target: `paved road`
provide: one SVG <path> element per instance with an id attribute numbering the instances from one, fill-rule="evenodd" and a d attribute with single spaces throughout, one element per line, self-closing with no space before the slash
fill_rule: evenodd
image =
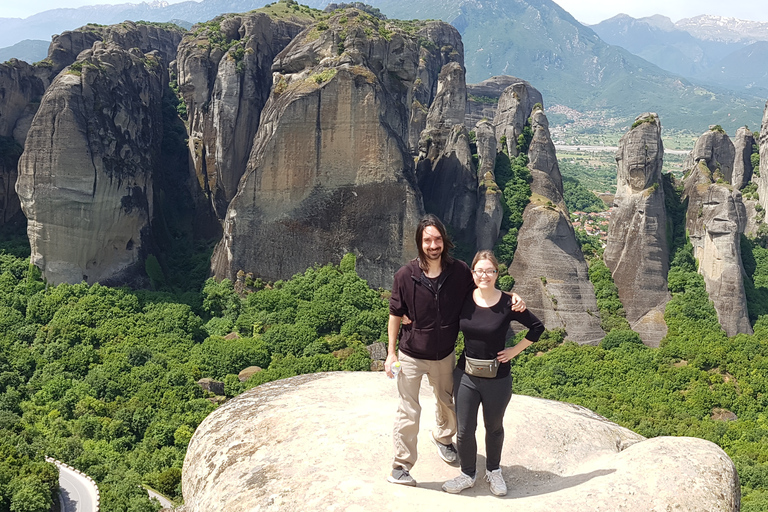
<path id="1" fill-rule="evenodd" d="M 62 512 L 97 512 L 97 498 L 95 485 L 83 475 L 56 461 L 48 460 L 55 463 L 59 470 L 60 501 L 62 505 Z"/>
<path id="2" fill-rule="evenodd" d="M 167 508 L 172 508 L 174 507 L 173 503 L 161 494 L 148 487 L 145 487 L 150 497 L 155 499 L 159 502 L 162 507 Z"/>

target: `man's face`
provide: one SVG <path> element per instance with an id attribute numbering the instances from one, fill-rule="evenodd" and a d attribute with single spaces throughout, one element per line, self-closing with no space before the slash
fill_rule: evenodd
<path id="1" fill-rule="evenodd" d="M 440 260 L 444 246 L 443 243 L 443 239 L 438 229 L 433 226 L 427 226 L 422 233 L 422 249 L 424 253 L 429 260 Z"/>

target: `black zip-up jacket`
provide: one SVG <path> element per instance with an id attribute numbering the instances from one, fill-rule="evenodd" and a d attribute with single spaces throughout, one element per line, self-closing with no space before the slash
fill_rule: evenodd
<path id="1" fill-rule="evenodd" d="M 459 329 L 459 317 L 466 295 L 475 287 L 470 268 L 462 261 L 455 259 L 442 270 L 435 286 L 422 272 L 417 260 L 413 260 L 398 270 L 395 275 L 390 302 L 390 314 L 394 316 L 406 315 L 412 320 L 411 324 L 402 326 L 399 335 L 399 349 L 410 357 L 429 360 L 440 360 L 450 355 L 454 348 Z"/>

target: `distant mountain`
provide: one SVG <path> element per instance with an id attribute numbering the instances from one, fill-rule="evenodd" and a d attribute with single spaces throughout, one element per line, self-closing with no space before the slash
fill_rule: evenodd
<path id="1" fill-rule="evenodd" d="M 52 35 L 77 28 L 87 23 L 114 24 L 127 20 L 138 21 L 170 22 L 172 20 L 184 20 L 190 23 L 207 21 L 223 13 L 240 13 L 263 7 L 267 0 L 218 0 L 188 1 L 172 4 L 156 0 L 150 3 L 128 3 L 113 5 L 106 4 L 73 8 L 64 8 L 48 10 L 23 19 L 15 18 L 0 18 L 0 47 L 12 45 L 24 39 L 39 39 L 50 40 Z"/>
<path id="2" fill-rule="evenodd" d="M 46 58 L 48 49 L 50 42 L 42 40 L 25 40 L 11 46 L 4 48 L 0 48 L 0 62 L 5 62 L 13 58 L 31 63 L 37 62 Z"/>
<path id="3" fill-rule="evenodd" d="M 705 130 L 711 124 L 720 124 L 730 132 L 745 124 L 759 126 L 765 99 L 747 92 L 736 94 L 722 87 L 704 86 L 661 68 L 620 47 L 611 45 L 602 40 L 595 31 L 579 23 L 572 16 L 551 0 L 423 0 L 419 2 L 408 0 L 370 0 L 370 3 L 392 18 L 431 17 L 449 21 L 461 32 L 464 43 L 468 82 L 478 82 L 495 75 L 510 74 L 525 79 L 542 92 L 546 105 L 561 104 L 603 118 L 602 124 L 613 122 L 623 127 L 641 112 L 653 111 L 658 113 L 666 128 L 685 128 L 698 132 Z M 664 24 L 664 20 L 656 20 L 657 29 Z"/>
<path id="4" fill-rule="evenodd" d="M 684 30 L 700 40 L 730 43 L 743 43 L 748 44 L 758 41 L 768 41 L 768 23 L 752 21 L 720 16 L 702 15 L 683 19 L 674 24 L 679 29 Z"/>
<path id="5" fill-rule="evenodd" d="M 768 45 L 764 44 L 768 39 L 768 24 L 720 17 L 706 16 L 685 19 L 673 24 L 669 18 L 658 16 L 636 19 L 624 14 L 620 14 L 591 27 L 604 41 L 622 47 L 668 71 L 677 73 L 689 79 L 718 85 L 725 88 L 747 90 L 754 94 L 765 96 L 768 92 L 768 79 L 766 75 L 766 63 L 768 59 Z"/>

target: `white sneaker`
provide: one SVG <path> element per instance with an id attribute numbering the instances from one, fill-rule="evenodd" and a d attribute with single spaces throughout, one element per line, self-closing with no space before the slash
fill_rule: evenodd
<path id="1" fill-rule="evenodd" d="M 507 487 L 502 474 L 501 468 L 493 471 L 486 471 L 485 479 L 489 482 L 491 491 L 494 495 L 499 496 L 503 496 L 507 494 Z"/>
<path id="2" fill-rule="evenodd" d="M 459 476 L 446 482 L 442 485 L 442 489 L 446 492 L 450 493 L 455 494 L 459 493 L 464 490 L 470 488 L 474 486 L 476 479 L 475 477 L 471 477 L 467 475 L 462 472 Z"/>

